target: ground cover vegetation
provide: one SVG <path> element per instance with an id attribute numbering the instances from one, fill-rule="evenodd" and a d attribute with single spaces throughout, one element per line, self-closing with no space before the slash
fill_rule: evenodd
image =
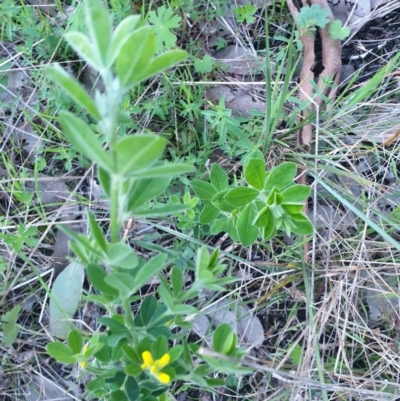
<path id="1" fill-rule="evenodd" d="M 399 286 L 399 213 L 398 156 L 400 12 L 391 0 L 375 10 L 367 24 L 352 31 L 319 0 L 301 7 L 295 1 L 118 1 L 4 1 L 0 5 L 0 81 L 1 171 L 0 291 L 2 299 L 0 314 L 0 398 L 6 400 L 209 400 L 232 400 L 241 397 L 251 400 L 397 400 L 400 394 L 398 353 L 400 344 Z M 339 74 L 343 63 L 350 72 Z"/>

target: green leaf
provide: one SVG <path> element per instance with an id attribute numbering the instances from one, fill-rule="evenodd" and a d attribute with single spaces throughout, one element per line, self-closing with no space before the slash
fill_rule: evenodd
<path id="1" fill-rule="evenodd" d="M 99 167 L 98 168 L 98 179 L 105 194 L 110 198 L 111 190 L 111 177 L 108 171 Z"/>
<path id="2" fill-rule="evenodd" d="M 94 51 L 97 53 L 102 66 L 103 67 L 107 65 L 107 57 L 111 39 L 111 18 L 108 11 L 100 0 L 85 0 L 84 4 L 85 8 L 86 23 L 89 36 L 93 43 Z"/>
<path id="3" fill-rule="evenodd" d="M 214 196 L 217 192 L 213 185 L 209 183 L 196 179 L 190 181 L 190 185 L 193 190 L 197 196 L 201 199 L 211 201 Z"/>
<path id="4" fill-rule="evenodd" d="M 90 230 L 95 240 L 101 249 L 105 252 L 107 252 L 107 242 L 102 229 L 95 219 L 94 215 L 88 210 L 87 213 Z"/>
<path id="5" fill-rule="evenodd" d="M 129 401 L 125 392 L 125 391 L 119 389 L 115 390 L 113 389 L 110 395 L 110 397 L 108 401 Z M 123 379 L 122 377 L 119 381 L 114 384 L 114 388 L 118 388 L 122 386 L 124 377 Z M 107 378 L 106 381 L 107 383 Z"/>
<path id="6" fill-rule="evenodd" d="M 153 30 L 150 26 L 144 26 L 131 33 L 122 46 L 120 51 L 116 60 L 116 71 L 123 87 L 128 89 L 139 83 L 149 67 L 155 52 L 155 40 Z"/>
<path id="7" fill-rule="evenodd" d="M 157 301 L 154 295 L 150 295 L 146 297 L 145 297 L 140 306 L 140 314 L 141 320 L 144 326 L 147 326 L 151 321 L 157 309 Z"/>
<path id="8" fill-rule="evenodd" d="M 177 175 L 181 175 L 193 172 L 196 170 L 195 167 L 187 164 L 177 163 L 176 164 L 166 163 L 167 164 L 158 165 L 142 171 L 138 173 L 133 172 L 128 176 L 135 177 L 145 178 L 162 177 L 167 176 L 169 177 Z"/>
<path id="9" fill-rule="evenodd" d="M 289 356 L 293 363 L 296 364 L 296 365 L 301 363 L 302 355 L 302 347 L 298 344 L 296 344 L 290 353 L 290 356 Z M 293 346 L 289 345 L 290 348 L 293 348 L 291 347 Z"/>
<path id="10" fill-rule="evenodd" d="M 210 178 L 211 184 L 214 186 L 217 191 L 221 191 L 227 189 L 228 185 L 228 178 L 227 174 L 223 168 L 218 164 L 217 163 L 213 163 L 212 167 L 211 165 Z"/>
<path id="11" fill-rule="evenodd" d="M 151 178 L 146 178 L 137 180 L 134 184 L 129 193 L 128 197 L 128 211 L 132 212 L 140 206 L 149 200 L 154 198 L 163 193 L 168 187 L 170 183 L 171 179 L 170 177 L 155 177 Z"/>
<path id="12" fill-rule="evenodd" d="M 249 24 L 250 24 L 254 22 L 256 18 L 253 16 L 258 9 L 258 7 L 253 5 L 249 2 L 247 3 L 241 7 L 235 7 L 232 9 L 235 15 L 236 21 L 240 23 L 245 21 Z"/>
<path id="13" fill-rule="evenodd" d="M 184 287 L 183 284 L 183 274 L 182 269 L 176 266 L 174 266 L 171 271 L 170 275 L 171 279 L 172 289 L 175 297 L 178 297 L 179 295 L 182 291 Z"/>
<path id="14" fill-rule="evenodd" d="M 210 261 L 210 256 L 208 250 L 204 247 L 206 246 L 202 246 L 198 249 L 196 259 L 196 277 L 200 277 L 203 272 L 208 270 L 209 265 Z"/>
<path id="15" fill-rule="evenodd" d="M 236 227 L 233 222 L 233 220 L 229 220 L 228 224 L 228 228 L 227 231 L 232 240 L 236 242 L 240 242 L 236 228 Z"/>
<path id="16" fill-rule="evenodd" d="M 171 363 L 178 359 L 181 354 L 182 354 L 183 350 L 183 349 L 182 345 L 179 345 L 179 344 L 169 349 L 168 353 L 170 356 L 170 363 Z"/>
<path id="17" fill-rule="evenodd" d="M 137 353 L 132 347 L 127 344 L 124 344 L 123 346 L 123 350 L 126 355 L 129 359 L 129 360 L 135 364 L 142 364 L 142 361 Z M 145 300 L 147 299 L 146 297 Z"/>
<path id="18" fill-rule="evenodd" d="M 281 193 L 284 199 L 282 203 L 282 204 L 291 203 L 295 203 L 304 202 L 309 196 L 311 192 L 311 187 L 304 185 L 298 185 L 296 184 L 286 189 Z"/>
<path id="19" fill-rule="evenodd" d="M 106 276 L 104 280 L 107 284 L 116 289 L 117 289 L 122 296 L 128 296 L 134 292 L 133 290 L 136 284 L 135 280 L 131 275 L 124 273 L 111 273 Z"/>
<path id="20" fill-rule="evenodd" d="M 194 67 L 196 72 L 199 73 L 208 73 L 212 71 L 213 69 L 214 61 L 212 57 L 210 55 L 206 54 L 203 58 L 204 59 L 196 58 L 194 60 Z"/>
<path id="21" fill-rule="evenodd" d="M 343 40 L 347 38 L 350 35 L 351 31 L 349 27 L 342 27 L 342 22 L 339 20 L 335 20 L 330 23 L 328 31 L 332 38 L 332 39 L 339 40 Z"/>
<path id="22" fill-rule="evenodd" d="M 108 252 L 108 264 L 112 267 L 130 270 L 135 268 L 138 264 L 139 260 L 136 254 L 132 248 L 128 245 L 120 242 L 121 243 L 115 243 L 110 245 Z"/>
<path id="23" fill-rule="evenodd" d="M 199 217 L 199 220 L 200 224 L 207 224 L 211 223 L 217 218 L 220 213 L 219 209 L 216 208 L 212 203 L 208 202 L 204 205 L 204 207 Z"/>
<path id="24" fill-rule="evenodd" d="M 244 206 L 251 202 L 259 195 L 259 191 L 256 189 L 248 187 L 238 187 L 232 189 L 228 191 L 224 198 L 229 204 L 233 206 L 238 207 Z"/>
<path id="25" fill-rule="evenodd" d="M 93 46 L 89 40 L 88 37 L 81 33 L 73 31 L 75 32 L 69 32 L 65 34 L 65 38 L 70 45 L 87 63 L 91 65 L 94 69 L 99 70 L 102 68 L 102 64 L 97 55 L 95 54 Z"/>
<path id="26" fill-rule="evenodd" d="M 101 120 L 101 115 L 92 99 L 90 97 L 85 90 L 76 79 L 65 71 L 60 65 L 57 64 L 53 66 L 50 66 L 46 69 L 47 73 L 54 82 L 61 86 L 64 91 L 81 107 L 91 114 L 92 116 L 98 120 Z"/>
<path id="27" fill-rule="evenodd" d="M 99 323 L 107 327 L 114 333 L 120 333 L 128 331 L 124 324 L 123 324 L 116 319 L 123 316 L 114 315 L 113 318 L 107 317 L 102 317 L 97 319 L 98 323 Z"/>
<path id="28" fill-rule="evenodd" d="M 177 214 L 190 210 L 190 206 L 181 204 L 173 205 L 175 204 L 165 204 L 167 205 L 159 206 L 155 207 L 151 209 L 139 210 L 134 212 L 133 215 L 136 217 L 157 217 L 170 215 Z"/>
<path id="29" fill-rule="evenodd" d="M 125 392 L 127 396 L 129 401 L 137 401 L 139 398 L 139 386 L 137 382 L 134 377 L 130 376 L 129 375 L 126 379 L 124 387 L 125 387 Z"/>
<path id="30" fill-rule="evenodd" d="M 77 150 L 104 169 L 108 171 L 113 171 L 113 165 L 110 157 L 104 149 L 94 133 L 88 125 L 82 120 L 69 112 L 62 110 L 60 113 L 60 123 L 64 133 L 70 142 Z"/>
<path id="31" fill-rule="evenodd" d="M 225 323 L 219 325 L 215 331 L 213 337 L 213 347 L 214 351 L 225 355 L 229 355 L 233 351 L 235 350 L 237 342 L 237 337 L 232 328 L 229 324 Z"/>
<path id="32" fill-rule="evenodd" d="M 181 20 L 181 17 L 174 15 L 173 10 L 164 6 L 160 6 L 162 7 L 158 7 L 156 11 L 150 11 L 148 20 L 153 26 L 156 38 L 156 52 L 158 53 L 165 49 L 166 50 L 170 49 L 176 45 L 177 38 L 175 34 L 170 31 L 174 28 L 179 28 L 179 24 Z"/>
<path id="33" fill-rule="evenodd" d="M 260 227 L 258 228 L 263 228 L 267 226 L 273 218 L 272 212 L 269 206 L 265 206 L 258 214 L 254 222 L 255 226 Z"/>
<path id="34" fill-rule="evenodd" d="M 236 228 L 240 242 L 245 248 L 255 242 L 258 236 L 258 228 L 253 225 L 255 214 L 254 205 L 250 203 L 240 212 L 237 218 L 236 224 Z"/>
<path id="35" fill-rule="evenodd" d="M 83 283 L 84 279 L 84 269 L 81 265 L 72 262 L 59 274 L 55 280 L 51 291 L 50 304 L 50 330 L 53 335 L 60 337 L 66 337 L 71 329 L 71 322 L 69 321 L 74 315 L 80 303 Z"/>
<path id="36" fill-rule="evenodd" d="M 19 327 L 16 322 L 17 322 L 19 314 L 21 310 L 21 305 L 16 305 L 9 311 L 0 317 L 2 322 L 1 327 L 3 332 L 3 336 L 1 342 L 6 345 L 12 345 L 15 341 L 19 331 Z"/>
<path id="37" fill-rule="evenodd" d="M 90 281 L 94 288 L 106 295 L 112 296 L 113 297 L 118 296 L 119 293 L 117 289 L 109 285 L 105 282 L 105 278 L 107 275 L 103 267 L 93 264 L 89 264 L 86 268 L 86 272 Z"/>
<path id="38" fill-rule="evenodd" d="M 214 221 L 210 228 L 210 233 L 214 235 L 215 235 L 221 232 L 226 232 L 228 227 L 228 218 L 224 217 L 225 218 L 221 218 Z"/>
<path id="39" fill-rule="evenodd" d="M 246 159 L 244 166 L 244 177 L 248 184 L 254 187 L 259 190 L 262 190 L 264 187 L 266 174 L 264 161 L 257 159 Z"/>
<path id="40" fill-rule="evenodd" d="M 231 205 L 226 201 L 225 196 L 230 190 L 226 189 L 215 194 L 211 200 L 213 205 L 220 210 L 226 212 L 230 212 L 235 211 L 236 207 Z"/>
<path id="41" fill-rule="evenodd" d="M 153 135 L 133 135 L 120 139 L 115 146 L 114 150 L 117 160 L 119 174 L 128 175 L 133 172 L 135 173 L 153 165 L 161 156 L 165 147 L 165 139 L 159 136 Z"/>
<path id="42" fill-rule="evenodd" d="M 276 234 L 277 229 L 276 226 L 274 218 L 271 218 L 268 223 L 264 228 L 263 233 L 263 237 L 264 241 L 267 241 L 274 237 Z"/>
<path id="43" fill-rule="evenodd" d="M 107 67 L 111 67 L 119 55 L 121 51 L 122 47 L 128 39 L 133 30 L 136 28 L 139 23 L 141 18 L 140 15 L 130 15 L 122 20 L 118 25 L 114 31 L 112 38 L 111 45 L 109 51 L 109 55 L 107 59 L 108 62 Z"/>
<path id="44" fill-rule="evenodd" d="M 167 307 L 170 311 L 174 308 L 174 298 L 170 291 L 166 286 L 162 284 L 162 285 L 159 286 L 158 291 L 159 294 L 162 301 Z"/>
<path id="45" fill-rule="evenodd" d="M 289 223 L 291 228 L 294 233 L 304 235 L 312 234 L 313 232 L 313 227 L 308 217 L 301 213 L 302 214 L 298 214 L 290 215 Z"/>
<path id="46" fill-rule="evenodd" d="M 285 162 L 271 170 L 267 177 L 264 189 L 269 191 L 275 187 L 279 189 L 283 189 L 293 182 L 297 171 L 296 164 L 291 162 Z"/>
<path id="47" fill-rule="evenodd" d="M 253 151 L 246 157 L 246 162 L 248 158 L 249 159 L 254 159 L 261 160 L 264 164 L 265 167 L 265 161 L 263 153 L 258 149 L 257 149 Z"/>
<path id="48" fill-rule="evenodd" d="M 82 337 L 80 333 L 77 329 L 74 329 L 69 332 L 67 341 L 69 347 L 75 355 L 81 352 L 83 345 L 83 341 Z"/>
<path id="49" fill-rule="evenodd" d="M 316 27 L 324 28 L 327 23 L 329 23 L 329 19 L 328 17 L 330 12 L 329 9 L 323 8 L 319 4 L 315 4 L 311 6 L 303 6 L 300 10 L 297 17 L 297 24 L 299 29 L 303 30 Z"/>
<path id="50" fill-rule="evenodd" d="M 153 59 L 150 64 L 140 77 L 141 81 L 145 80 L 179 63 L 187 58 L 188 53 L 182 50 L 170 50 Z"/>
<path id="51" fill-rule="evenodd" d="M 304 208 L 304 203 L 295 203 L 289 204 L 291 203 L 286 203 L 281 206 L 290 214 L 297 214 L 302 212 Z"/>
<path id="52" fill-rule="evenodd" d="M 46 349 L 47 353 L 52 357 L 58 361 L 67 364 L 72 364 L 76 363 L 77 359 L 73 352 L 69 347 L 64 344 L 60 342 L 52 342 L 48 344 L 47 343 Z"/>
<path id="53" fill-rule="evenodd" d="M 165 267 L 165 263 L 167 255 L 168 254 L 162 253 L 150 259 L 147 263 L 142 266 L 136 276 L 135 285 L 135 291 L 140 289 L 144 285 L 151 279 L 155 276 Z"/>
<path id="54" fill-rule="evenodd" d="M 127 375 L 134 376 L 139 376 L 143 371 L 140 365 L 130 364 L 126 364 L 125 367 L 125 372 Z"/>

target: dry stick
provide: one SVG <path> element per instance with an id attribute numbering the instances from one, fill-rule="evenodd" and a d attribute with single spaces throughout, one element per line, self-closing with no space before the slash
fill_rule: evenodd
<path id="1" fill-rule="evenodd" d="M 318 85 L 324 95 L 328 95 L 329 99 L 334 99 L 337 92 L 341 69 L 341 41 L 337 39 L 333 39 L 329 33 L 329 23 L 324 28 L 320 28 L 319 31 L 322 42 L 322 62 L 324 69 L 320 75 Z M 324 8 L 329 12 L 328 19 L 333 22 L 334 17 L 329 6 L 328 5 L 327 0 L 311 0 L 311 4 L 319 5 Z M 333 86 L 326 86 L 326 79 L 332 80 Z M 322 97 L 317 97 L 316 101 L 319 106 L 322 104 Z"/>
<path id="2" fill-rule="evenodd" d="M 310 102 L 310 106 L 306 109 L 301 111 L 299 118 L 299 123 L 310 116 L 315 110 L 315 106 L 320 107 L 323 102 L 323 97 L 329 93 L 329 98 L 334 98 L 336 94 L 338 81 L 340 76 L 341 64 L 341 44 L 340 40 L 333 40 L 328 31 L 329 24 L 324 28 L 319 29 L 322 42 L 322 61 L 324 68 L 319 77 L 318 86 L 323 96 L 317 96 L 313 99 L 314 92 L 312 84 L 315 78 L 312 70 L 316 59 L 314 49 L 315 43 L 315 39 L 314 35 L 301 34 L 300 36 L 303 46 L 303 64 L 300 76 L 299 93 L 299 100 L 302 102 Z M 299 130 L 297 142 L 300 149 L 306 153 L 310 152 L 313 133 L 313 125 L 309 123 Z M 293 19 L 296 21 L 301 8 L 296 7 L 295 2 L 299 4 L 299 0 L 286 0 Z M 326 0 L 310 0 L 311 5 L 318 5 L 329 11 L 328 17 L 332 22 L 334 18 Z M 306 169 L 303 165 L 298 171 L 298 183 L 306 185 Z M 304 246 L 304 256 L 306 263 L 308 260 L 309 246 L 307 242 Z M 328 79 L 332 80 L 334 86 L 326 86 Z M 308 0 L 302 0 L 302 6 L 308 5 Z M 304 212 L 308 212 L 307 203 Z"/>

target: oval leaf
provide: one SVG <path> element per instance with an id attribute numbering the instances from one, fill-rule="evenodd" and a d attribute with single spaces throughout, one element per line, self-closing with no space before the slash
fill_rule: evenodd
<path id="1" fill-rule="evenodd" d="M 269 206 L 266 206 L 265 208 L 260 211 L 255 220 L 254 223 L 257 227 L 262 228 L 266 227 L 269 223 L 272 218 L 273 220 L 272 212 Z"/>
<path id="2" fill-rule="evenodd" d="M 282 189 L 286 187 L 291 183 L 292 183 L 295 177 L 297 170 L 296 164 L 291 162 L 286 162 L 276 167 L 269 173 L 264 187 L 266 190 L 270 190 L 275 187 L 279 189 Z"/>
<path id="3" fill-rule="evenodd" d="M 86 0 L 84 3 L 85 8 L 86 26 L 90 37 L 93 43 L 92 47 L 98 54 L 103 66 L 107 65 L 106 61 L 111 39 L 111 18 L 108 11 L 100 0 Z"/>
<path id="4" fill-rule="evenodd" d="M 112 296 L 113 297 L 118 296 L 119 293 L 118 290 L 105 283 L 105 278 L 107 275 L 103 267 L 93 264 L 89 264 L 86 269 L 87 274 L 91 284 L 95 287 L 94 288 L 106 295 Z"/>
<path id="5" fill-rule="evenodd" d="M 74 355 L 73 351 L 66 345 L 62 343 L 58 342 L 53 342 L 48 344 L 47 343 L 46 349 L 50 356 L 51 356 L 58 361 L 67 364 L 72 364 L 76 363 L 77 358 Z"/>
<path id="6" fill-rule="evenodd" d="M 217 191 L 221 191 L 226 189 L 228 186 L 228 177 L 225 171 L 219 164 L 215 163 L 214 163 L 211 168 L 210 175 L 210 179 L 211 183 L 215 188 Z"/>
<path id="7" fill-rule="evenodd" d="M 131 33 L 136 27 L 141 19 L 140 15 L 130 15 L 120 22 L 116 28 L 112 36 L 112 42 L 109 55 L 107 59 L 108 63 L 108 67 L 114 64 L 115 61 L 119 55 L 122 47 L 125 43 Z"/>
<path id="8" fill-rule="evenodd" d="M 51 292 L 50 305 L 50 330 L 53 335 L 60 337 L 66 337 L 68 334 L 72 326 L 68 319 L 71 319 L 74 315 L 79 305 L 81 299 L 82 287 L 84 279 L 84 268 L 80 265 L 76 263 L 70 263 L 57 277 L 54 282 Z"/>
<path id="9" fill-rule="evenodd" d="M 171 179 L 170 177 L 156 177 L 152 178 L 148 178 L 137 180 L 131 190 L 128 196 L 128 211 L 133 211 L 140 206 L 149 200 L 156 197 L 161 194 L 167 189 Z"/>
<path id="10" fill-rule="evenodd" d="M 228 227 L 228 218 L 225 217 L 225 218 L 218 219 L 214 221 L 210 228 L 210 233 L 214 235 L 219 233 L 222 232 L 226 232 Z"/>
<path id="11" fill-rule="evenodd" d="M 253 204 L 248 204 L 240 213 L 237 219 L 236 226 L 238 236 L 240 241 L 243 246 L 248 246 L 255 242 L 257 238 L 258 234 L 258 228 L 253 225 L 253 221 L 255 216 L 255 213 Z"/>
<path id="12" fill-rule="evenodd" d="M 200 199 L 207 200 L 211 200 L 217 192 L 213 185 L 209 183 L 197 179 L 193 179 L 190 183 L 191 188 L 193 189 L 195 193 Z"/>
<path id="13" fill-rule="evenodd" d="M 101 115 L 92 99 L 85 90 L 75 78 L 69 74 L 60 66 L 56 64 L 47 68 L 47 72 L 51 79 L 56 83 L 61 86 L 66 93 L 80 106 L 88 112 L 95 118 L 100 121 Z"/>
<path id="14" fill-rule="evenodd" d="M 101 167 L 108 171 L 113 171 L 113 165 L 110 157 L 103 148 L 103 147 L 92 130 L 85 122 L 73 114 L 63 110 L 60 113 L 60 123 L 64 133 L 73 146 L 81 153 L 92 161 L 96 163 Z"/>
<path id="15" fill-rule="evenodd" d="M 121 82 L 122 86 L 127 89 L 132 87 L 141 81 L 141 76 L 145 76 L 155 52 L 155 41 L 153 29 L 149 26 L 144 26 L 131 33 L 122 46 L 116 61 L 116 70 Z"/>
<path id="16" fill-rule="evenodd" d="M 159 136 L 153 135 L 135 135 L 120 139 L 114 148 L 117 160 L 119 174 L 128 174 L 137 172 L 153 165 L 161 156 L 165 147 L 165 139 Z"/>
<path id="17" fill-rule="evenodd" d="M 164 53 L 152 60 L 151 64 L 147 67 L 143 73 L 139 78 L 141 82 L 142 81 L 177 64 L 182 61 L 188 57 L 188 53 L 185 51 L 176 49 L 178 50 L 171 50 Z"/>
<path id="18" fill-rule="evenodd" d="M 238 187 L 231 190 L 226 194 L 224 198 L 229 204 L 233 206 L 238 207 L 244 206 L 251 202 L 259 195 L 259 191 L 257 189 L 248 187 Z"/>
<path id="19" fill-rule="evenodd" d="M 284 190 L 281 194 L 283 196 L 283 200 L 282 204 L 304 202 L 309 196 L 311 192 L 311 187 L 304 185 L 294 185 Z"/>
<path id="20" fill-rule="evenodd" d="M 235 206 L 230 205 L 225 199 L 225 195 L 231 190 L 227 189 L 222 191 L 221 191 L 214 195 L 211 201 L 213 205 L 221 211 L 230 212 L 234 211 L 236 209 Z"/>
<path id="21" fill-rule="evenodd" d="M 76 52 L 90 65 L 95 69 L 98 70 L 101 68 L 102 64 L 101 60 L 99 59 L 99 55 L 95 53 L 92 45 L 87 36 L 79 32 L 74 31 L 64 34 L 67 41 Z"/>
<path id="22" fill-rule="evenodd" d="M 158 274 L 158 272 L 162 270 L 165 266 L 165 262 L 167 255 L 165 254 L 160 254 L 150 259 L 145 265 L 143 265 L 140 269 L 136 276 L 135 285 L 135 291 L 139 289 L 144 285 L 152 278 Z"/>
<path id="23" fill-rule="evenodd" d="M 257 159 L 249 159 L 245 161 L 244 170 L 244 177 L 248 184 L 260 190 L 264 189 L 266 173 L 264 161 Z"/>
<path id="24" fill-rule="evenodd" d="M 202 224 L 208 224 L 213 222 L 218 216 L 220 212 L 216 207 L 214 207 L 212 203 L 206 203 L 199 217 L 199 222 Z"/>
<path id="25" fill-rule="evenodd" d="M 290 218 L 289 223 L 291 228 L 294 233 L 304 235 L 312 234 L 313 230 L 313 228 L 312 224 L 308 218 L 303 213 L 299 213 L 301 214 L 290 215 Z"/>

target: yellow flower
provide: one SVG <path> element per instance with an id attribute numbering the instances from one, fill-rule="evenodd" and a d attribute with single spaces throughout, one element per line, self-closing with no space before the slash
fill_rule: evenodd
<path id="1" fill-rule="evenodd" d="M 148 369 L 152 375 L 156 377 L 162 384 L 168 384 L 170 381 L 170 376 L 167 374 L 159 371 L 162 369 L 170 362 L 170 354 L 165 354 L 159 359 L 154 361 L 152 356 L 149 351 L 144 351 L 142 354 L 142 358 L 144 363 L 140 366 L 144 370 Z"/>
<path id="2" fill-rule="evenodd" d="M 85 344 L 82 349 L 81 353 L 84 355 L 85 355 L 85 353 L 89 347 L 89 344 Z M 87 361 L 84 361 L 80 363 L 80 366 L 83 370 L 87 365 Z"/>

